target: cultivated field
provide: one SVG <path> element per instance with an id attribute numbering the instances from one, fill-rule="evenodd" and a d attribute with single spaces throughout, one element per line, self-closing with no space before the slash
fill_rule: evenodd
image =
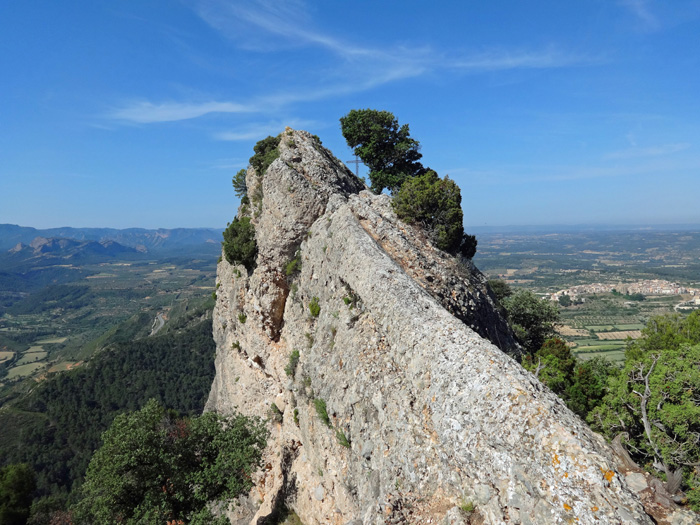
<path id="1" fill-rule="evenodd" d="M 624 340 L 628 338 L 636 339 L 641 337 L 641 330 L 630 330 L 628 331 L 623 331 L 603 332 L 597 334 L 598 338 L 602 340 Z"/>

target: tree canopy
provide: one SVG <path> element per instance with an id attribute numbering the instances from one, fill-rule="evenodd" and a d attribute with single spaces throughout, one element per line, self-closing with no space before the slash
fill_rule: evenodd
<path id="1" fill-rule="evenodd" d="M 464 231 L 463 224 L 463 213 L 461 207 L 461 193 L 459 187 L 448 177 L 441 179 L 434 171 L 430 170 L 423 174 L 406 180 L 394 197 L 392 204 L 399 218 L 408 223 L 418 223 L 426 229 L 431 237 L 434 244 L 442 250 L 453 253 L 457 251 L 461 244 Z"/>
<path id="2" fill-rule="evenodd" d="M 700 343 L 700 312 L 693 312 L 686 320 L 677 315 L 652 318 L 642 332 L 643 337 L 630 345 L 626 351 L 624 368 L 619 375 L 611 378 L 603 403 L 589 415 L 588 420 L 595 428 L 612 438 L 621 433 L 625 436 L 633 458 L 642 465 L 666 479 L 668 490 L 673 494 L 684 485 L 694 490 L 688 491 L 688 497 L 696 510 L 700 509 L 700 479 L 695 468 L 700 462 Z"/>
<path id="3" fill-rule="evenodd" d="M 0 524 L 15 525 L 22 525 L 26 523 L 30 513 L 30 507 L 32 502 L 33 494 L 36 488 L 35 474 L 29 466 L 25 464 L 11 464 L 0 469 Z"/>
<path id="4" fill-rule="evenodd" d="M 500 303 L 506 298 L 512 295 L 513 291 L 509 285 L 504 280 L 498 279 L 491 279 L 487 282 L 490 288 L 496 298 Z"/>
<path id="5" fill-rule="evenodd" d="M 223 233 L 224 242 L 222 242 L 224 254 L 227 261 L 231 264 L 243 264 L 250 272 L 255 266 L 257 251 L 257 245 L 255 237 L 255 229 L 251 221 L 250 217 L 234 218 Z"/>
<path id="6" fill-rule="evenodd" d="M 279 151 L 278 147 L 281 139 L 281 135 L 274 136 L 269 136 L 257 142 L 254 148 L 254 155 L 248 160 L 255 170 L 258 176 L 262 176 L 273 161 L 279 157 Z"/>
<path id="7" fill-rule="evenodd" d="M 400 126 L 394 115 L 387 111 L 365 109 L 363 110 L 352 110 L 340 120 L 342 133 L 349 146 L 368 168 L 372 191 L 379 193 L 386 189 L 395 194 L 408 178 L 424 173 L 425 169 L 419 161 L 421 157 L 419 142 L 411 138 L 408 124 Z"/>
<path id="8" fill-rule="evenodd" d="M 517 338 L 527 352 L 533 354 L 540 349 L 546 340 L 555 335 L 554 328 L 555 324 L 559 319 L 559 311 L 557 306 L 549 300 L 539 298 L 529 290 L 520 289 L 509 296 L 504 298 L 501 303 L 507 312 L 509 322 L 515 333 Z"/>
<path id="9" fill-rule="evenodd" d="M 190 419 L 177 417 L 152 399 L 140 411 L 119 415 L 103 435 L 103 445 L 92 457 L 82 489 L 82 499 L 74 509 L 78 521 L 99 524 L 124 523 L 128 524 L 199 523 L 227 523 L 227 520 L 215 520 L 207 504 L 213 501 L 229 501 L 252 488 L 251 474 L 260 466 L 261 455 L 266 443 L 267 431 L 259 419 L 241 416 L 223 417 L 210 412 Z"/>
<path id="10" fill-rule="evenodd" d="M 372 190 L 377 194 L 387 189 L 394 195 L 393 206 L 398 217 L 407 223 L 420 225 L 428 234 L 431 240 L 438 248 L 453 254 L 460 252 L 465 258 L 472 258 L 476 252 L 477 241 L 475 237 L 464 233 L 460 188 L 446 176 L 441 179 L 435 171 L 424 168 L 420 161 L 419 142 L 410 137 L 408 125 L 400 126 L 393 114 L 387 111 L 365 109 L 351 111 L 340 119 L 342 133 L 348 144 L 370 170 L 369 176 Z"/>

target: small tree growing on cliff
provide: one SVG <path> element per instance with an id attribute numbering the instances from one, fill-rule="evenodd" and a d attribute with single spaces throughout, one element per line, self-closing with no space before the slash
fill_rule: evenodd
<path id="1" fill-rule="evenodd" d="M 241 169 L 236 173 L 232 179 L 232 183 L 236 196 L 240 198 L 244 198 L 247 197 L 246 169 Z"/>
<path id="2" fill-rule="evenodd" d="M 362 110 L 352 110 L 340 120 L 342 133 L 349 146 L 368 168 L 372 191 L 378 194 L 386 189 L 395 194 L 407 179 L 426 171 L 419 160 L 422 156 L 419 151 L 419 142 L 409 137 L 409 127 L 406 123 L 400 127 L 394 115 L 387 111 L 366 109 Z"/>
<path id="3" fill-rule="evenodd" d="M 262 176 L 275 159 L 279 158 L 279 151 L 278 147 L 281 139 L 281 135 L 274 136 L 276 137 L 269 136 L 257 142 L 254 148 L 255 154 L 248 160 L 255 170 L 258 176 Z"/>
<path id="4" fill-rule="evenodd" d="M 224 242 L 222 242 L 224 254 L 227 261 L 231 264 L 243 264 L 249 272 L 254 269 L 257 255 L 257 244 L 255 238 L 255 229 L 249 217 L 244 217 L 240 219 L 236 218 L 231 222 L 223 233 Z"/>
<path id="5" fill-rule="evenodd" d="M 456 253 L 462 245 L 465 237 L 473 238 L 466 243 L 470 246 L 463 254 L 471 259 L 476 249 L 476 240 L 472 236 L 464 236 L 463 219 L 463 213 L 461 207 L 461 193 L 459 187 L 446 176 L 443 180 L 433 170 L 429 170 L 425 173 L 411 178 L 405 181 L 394 197 L 392 205 L 399 218 L 408 223 L 417 223 L 424 227 L 437 247 L 450 253 Z"/>

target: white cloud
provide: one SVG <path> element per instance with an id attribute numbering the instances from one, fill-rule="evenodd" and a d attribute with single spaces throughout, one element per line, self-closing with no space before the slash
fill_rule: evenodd
<path id="1" fill-rule="evenodd" d="M 478 71 L 486 71 L 516 69 L 541 69 L 562 67 L 594 62 L 589 58 L 567 54 L 553 48 L 540 52 L 525 51 L 514 52 L 508 51 L 493 51 L 457 59 L 445 59 L 443 65 L 448 68 Z"/>
<path id="2" fill-rule="evenodd" d="M 195 12 L 210 26 L 227 38 L 247 47 L 251 42 L 261 50 L 281 50 L 301 45 L 316 47 L 330 53 L 332 57 L 324 79 L 319 79 L 317 69 L 312 76 L 315 83 L 311 85 L 286 85 L 283 91 L 262 93 L 247 100 L 217 100 L 202 102 L 164 102 L 139 101 L 128 103 L 110 112 L 107 116 L 112 120 L 142 124 L 188 120 L 216 113 L 240 114 L 245 113 L 272 114 L 295 103 L 309 102 L 366 91 L 384 85 L 434 72 L 447 71 L 470 73 L 501 70 L 557 68 L 592 62 L 587 58 L 565 53 L 553 47 L 538 51 L 516 50 L 496 50 L 448 55 L 426 46 L 409 48 L 404 46 L 370 47 L 353 43 L 313 28 L 306 4 L 301 0 L 288 0 L 284 2 L 269 0 L 255 0 L 247 2 L 224 0 L 192 0 Z M 219 133 L 216 137 L 225 140 L 249 140 L 254 131 L 236 131 Z"/>
<path id="3" fill-rule="evenodd" d="M 486 71 L 531 68 L 553 68 L 593 62 L 589 58 L 568 54 L 553 48 L 537 51 L 520 51 L 497 50 L 475 53 L 463 53 L 450 56 L 429 47 L 408 47 L 404 46 L 370 47 L 359 45 L 313 29 L 307 15 L 306 5 L 300 0 L 284 2 L 264 0 L 242 3 L 219 0 L 198 0 L 195 10 L 202 19 L 222 34 L 243 44 L 263 38 L 258 50 L 277 49 L 290 46 L 309 45 L 324 49 L 341 58 L 343 62 L 336 66 L 337 71 L 347 71 L 344 77 L 351 82 L 355 78 L 366 78 L 365 82 L 355 83 L 357 90 L 406 78 L 418 76 L 430 71 L 445 69 L 472 71 Z M 275 46 L 269 40 L 275 37 L 284 41 Z"/>
<path id="4" fill-rule="evenodd" d="M 607 154 L 604 158 L 609 160 L 622 159 L 629 159 L 647 157 L 652 157 L 668 155 L 688 149 L 691 145 L 688 143 L 678 143 L 674 144 L 668 144 L 644 148 L 634 147 L 614 152 Z"/>
<path id="5" fill-rule="evenodd" d="M 633 13 L 647 30 L 655 30 L 659 28 L 660 24 L 658 19 L 652 12 L 650 6 L 650 0 L 622 0 L 619 2 Z"/>
<path id="6" fill-rule="evenodd" d="M 202 103 L 185 103 L 173 102 L 156 104 L 149 102 L 134 102 L 114 110 L 107 115 L 110 119 L 141 123 L 151 123 L 177 121 L 191 119 L 214 113 L 248 113 L 260 111 L 258 107 L 231 102 L 219 102 L 211 101 Z"/>

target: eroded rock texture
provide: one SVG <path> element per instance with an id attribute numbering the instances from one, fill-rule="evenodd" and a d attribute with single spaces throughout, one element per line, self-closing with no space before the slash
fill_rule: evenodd
<path id="1" fill-rule="evenodd" d="M 620 472 L 613 451 L 511 357 L 520 351 L 476 269 L 432 247 L 420 230 L 397 221 L 387 197 L 370 194 L 351 172 L 306 132 L 289 130 L 282 134 L 280 155 L 261 178 L 250 169 L 247 179 L 259 250 L 257 268 L 249 276 L 244 267 L 220 262 L 213 332 L 217 343 L 216 376 L 206 409 L 269 417 L 271 434 L 263 471 L 254 477 L 256 486 L 231 514 L 234 523 L 271 523 L 282 503 L 294 509 L 305 524 L 464 523 L 617 523 L 652 524 L 639 499 Z M 301 272 L 287 276 L 284 267 L 297 253 L 301 259 Z M 294 350 L 299 352 L 300 360 L 292 377 L 284 371 Z M 458 507 L 469 502 L 476 508 L 469 516 Z M 309 304 L 318 301 L 319 316 L 312 315 Z"/>

